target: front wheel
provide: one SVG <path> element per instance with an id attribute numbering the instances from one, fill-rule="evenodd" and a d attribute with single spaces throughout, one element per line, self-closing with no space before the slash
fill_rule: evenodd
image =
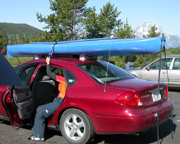
<path id="1" fill-rule="evenodd" d="M 61 133 L 66 140 L 71 144 L 84 144 L 90 142 L 94 136 L 95 133 L 94 130 L 92 123 L 90 119 L 83 111 L 73 108 L 66 110 L 63 114 L 60 120 L 60 127 Z"/>

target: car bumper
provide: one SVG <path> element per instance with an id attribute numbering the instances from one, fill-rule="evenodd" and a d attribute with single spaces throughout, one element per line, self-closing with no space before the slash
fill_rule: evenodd
<path id="1" fill-rule="evenodd" d="M 157 126 L 158 122 L 158 118 L 159 120 L 159 124 L 161 124 L 168 120 L 171 116 L 173 109 L 172 102 L 169 100 L 168 100 L 160 106 L 156 107 L 155 106 L 150 108 L 130 108 L 125 107 L 119 111 L 120 112 L 114 114 L 110 114 L 104 113 L 105 114 L 99 113 L 93 113 L 91 116 L 94 127 L 97 134 L 128 134 L 143 131 L 155 126 Z M 92 115 L 94 115 L 93 117 L 92 119 Z"/>

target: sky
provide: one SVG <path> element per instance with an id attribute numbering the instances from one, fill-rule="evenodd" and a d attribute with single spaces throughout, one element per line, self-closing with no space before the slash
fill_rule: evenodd
<path id="1" fill-rule="evenodd" d="M 89 7 L 96 7 L 96 13 L 99 14 L 101 9 L 109 2 L 112 4 L 114 4 L 114 8 L 118 7 L 117 8 L 118 12 L 122 12 L 121 13 L 118 18 L 119 20 L 120 18 L 122 22 L 126 23 L 126 18 L 128 21 L 128 23 L 132 28 L 134 30 L 139 26 L 140 26 L 146 21 L 150 22 L 154 22 L 157 25 L 161 26 L 164 32 L 170 35 L 179 35 L 180 37 L 180 19 L 179 14 L 180 16 L 180 10 L 179 6 L 180 4 L 180 0 L 89 0 L 86 6 Z M 0 9 L 0 22 L 17 23 L 24 23 L 30 25 L 34 27 L 42 30 L 45 25 L 45 23 L 40 23 L 37 19 L 36 14 L 37 12 L 45 16 L 49 15 L 50 14 L 54 12 L 49 8 L 50 6 L 49 0 L 1 0 L 0 3 L 1 8 Z"/>

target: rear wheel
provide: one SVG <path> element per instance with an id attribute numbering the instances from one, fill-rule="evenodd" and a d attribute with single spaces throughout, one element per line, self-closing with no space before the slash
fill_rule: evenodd
<path id="1" fill-rule="evenodd" d="M 69 143 L 74 144 L 83 144 L 87 143 L 93 139 L 95 133 L 94 130 L 92 123 L 89 117 L 82 111 L 77 109 L 72 108 L 67 110 L 66 110 L 63 114 L 60 121 L 60 127 L 61 133 L 63 136 Z"/>

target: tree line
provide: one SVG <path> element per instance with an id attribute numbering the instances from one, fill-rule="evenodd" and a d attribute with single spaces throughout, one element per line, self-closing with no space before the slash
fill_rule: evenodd
<path id="1" fill-rule="evenodd" d="M 38 33 L 43 33 L 43 31 L 26 24 L 22 24 L 8 23 L 0 23 L 0 50 L 2 50 L 2 48 L 6 45 L 15 45 L 19 44 L 30 43 L 32 41 L 31 38 L 34 34 L 36 36 L 40 34 Z"/>
<path id="2" fill-rule="evenodd" d="M 21 36 L 18 34 L 14 35 L 16 34 L 7 34 L 7 33 L 4 29 L 3 31 L 0 27 L 0 50 L 1 52 L 3 48 L 7 45 L 16 45 L 21 44 L 30 43 L 30 40 L 31 36 L 28 37 L 24 35 L 22 36 Z M 5 54 L 5 51 L 4 52 Z"/>
<path id="3" fill-rule="evenodd" d="M 52 13 L 46 16 L 39 13 L 36 14 L 38 21 L 46 24 L 44 28 L 45 32 L 38 35 L 39 36 L 33 35 L 27 39 L 25 36 L 19 37 L 15 34 L 14 38 L 18 39 L 18 43 L 28 43 L 32 41 L 34 42 L 38 41 L 40 42 L 61 41 L 65 41 L 81 39 L 98 38 L 110 37 L 111 33 L 112 34 L 121 39 L 130 38 L 135 38 L 135 32 L 128 23 L 128 19 L 124 23 L 120 18 L 121 11 L 117 11 L 119 10 L 114 5 L 109 2 L 100 9 L 100 13 L 96 13 L 96 7 L 86 7 L 88 0 L 68 0 L 68 4 L 66 0 L 49 0 Z M 159 54 L 154 54 L 152 55 L 128 56 L 111 56 L 110 59 L 114 61 L 116 65 L 125 68 L 125 63 L 129 61 L 134 62 L 135 66 L 142 66 L 151 61 L 157 58 Z M 154 25 L 149 32 L 149 34 L 143 37 L 156 37 L 160 35 L 160 33 L 156 33 L 157 28 Z M 0 40 L 2 36 L 5 38 L 4 34 L 0 34 Z M 105 60 L 109 57 L 99 57 Z M 13 41 L 13 38 L 11 38 L 10 45 Z M 6 37 L 9 41 L 10 35 L 9 38 Z M 1 40 L 0 45 L 1 47 Z"/>

